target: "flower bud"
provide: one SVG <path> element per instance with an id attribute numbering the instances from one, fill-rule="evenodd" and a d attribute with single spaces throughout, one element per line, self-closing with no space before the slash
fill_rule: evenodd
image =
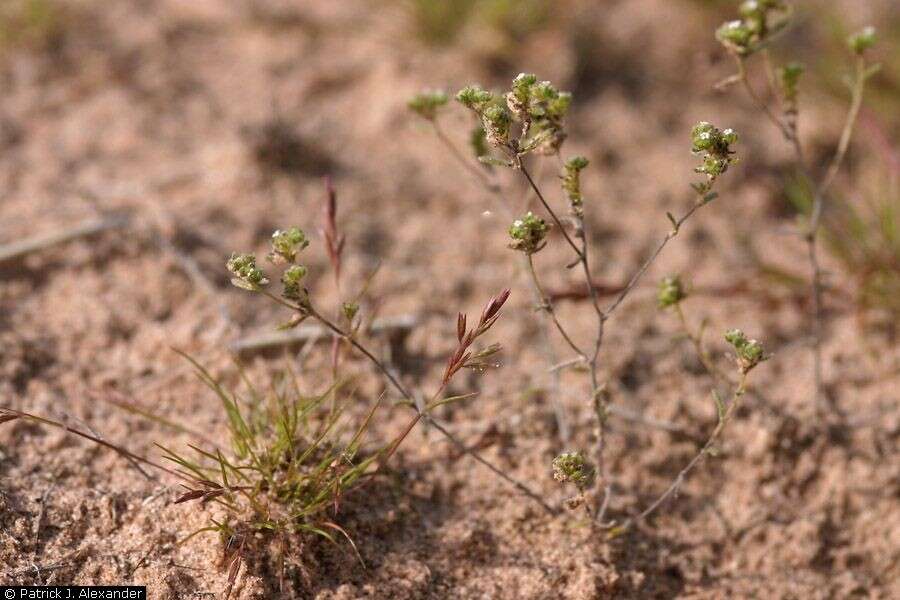
<path id="1" fill-rule="evenodd" d="M 711 181 L 727 171 L 728 167 L 736 161 L 730 146 L 738 141 L 738 134 L 732 129 L 720 130 L 710 123 L 705 121 L 697 124 L 691 131 L 692 153 L 703 155 L 701 165 L 695 169 L 695 172 L 706 174 Z"/>
<path id="2" fill-rule="evenodd" d="M 562 187 L 568 198 L 570 203 L 570 212 L 575 216 L 579 218 L 583 216 L 583 197 L 580 188 L 580 172 L 588 166 L 589 162 L 584 156 L 575 156 L 566 161 L 562 177 Z"/>
<path id="3" fill-rule="evenodd" d="M 344 315 L 348 322 L 352 322 L 359 310 L 359 303 L 347 301 L 342 304 L 342 311 Z"/>
<path id="4" fill-rule="evenodd" d="M 302 281 L 305 277 L 307 273 L 307 268 L 301 265 L 293 265 L 284 271 L 281 279 L 283 286 L 282 294 L 286 299 L 298 301 L 303 301 L 306 297 L 306 293 L 302 285 Z"/>
<path id="5" fill-rule="evenodd" d="M 493 99 L 493 95 L 489 92 L 484 90 L 475 84 L 464 88 L 457 93 L 456 98 L 459 102 L 468 108 L 475 110 L 481 110 Z"/>
<path id="6" fill-rule="evenodd" d="M 753 35 L 753 30 L 742 20 L 732 20 L 721 25 L 716 31 L 716 37 L 723 45 L 739 54 L 749 54 L 751 50 Z"/>

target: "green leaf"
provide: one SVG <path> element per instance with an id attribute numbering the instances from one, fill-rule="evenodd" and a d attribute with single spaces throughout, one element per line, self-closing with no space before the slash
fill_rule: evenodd
<path id="1" fill-rule="evenodd" d="M 875 63 L 866 69 L 863 74 L 863 79 L 868 79 L 876 74 L 881 71 L 882 67 L 882 63 Z"/>
<path id="2" fill-rule="evenodd" d="M 280 331 L 292 329 L 296 327 L 308 317 L 308 315 L 299 313 L 292 316 L 289 321 L 286 322 L 277 326 L 276 330 Z"/>
<path id="3" fill-rule="evenodd" d="M 479 156 L 478 159 L 481 163 L 488 165 L 495 166 L 512 167 L 512 162 L 503 160 L 490 156 Z"/>
<path id="4" fill-rule="evenodd" d="M 673 231 L 678 231 L 679 227 L 678 223 L 676 219 L 672 214 L 671 212 L 666 212 L 666 215 L 673 227 Z"/>
<path id="5" fill-rule="evenodd" d="M 257 286 L 256 286 L 241 279 L 236 278 L 232 278 L 231 283 L 236 287 L 249 291 L 253 292 L 257 291 Z"/>
<path id="6" fill-rule="evenodd" d="M 726 407 L 724 402 L 717 391 L 713 389 L 712 393 L 715 404 L 716 404 L 718 419 L 720 423 L 725 420 L 726 412 Z"/>
<path id="7" fill-rule="evenodd" d="M 461 401 L 477 396 L 479 392 L 474 392 L 466 394 L 459 395 L 437 400 L 430 403 L 426 406 L 426 411 L 430 411 L 442 405 L 454 402 Z"/>

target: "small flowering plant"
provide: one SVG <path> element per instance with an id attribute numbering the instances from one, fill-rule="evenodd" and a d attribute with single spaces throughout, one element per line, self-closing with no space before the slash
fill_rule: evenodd
<path id="1" fill-rule="evenodd" d="M 814 399 L 819 413 L 824 416 L 827 401 L 824 393 L 822 345 L 824 326 L 822 270 L 817 254 L 818 237 L 829 189 L 834 182 L 849 148 L 853 131 L 861 109 L 866 82 L 880 70 L 880 64 L 868 62 L 868 53 L 876 45 L 876 32 L 873 26 L 867 26 L 847 37 L 846 44 L 853 58 L 853 71 L 846 81 L 851 92 L 849 107 L 836 149 L 824 170 L 808 163 L 799 133 L 800 85 L 804 67 L 795 61 L 774 69 L 768 47 L 775 35 L 787 27 L 793 14 L 792 4 L 782 0 L 745 0 L 739 7 L 740 18 L 723 24 L 716 32 L 716 36 L 734 60 L 738 71 L 715 86 L 720 89 L 739 84 L 765 117 L 778 129 L 793 151 L 793 167 L 809 190 L 810 197 L 798 206 L 808 220 L 801 219 L 801 234 L 806 243 L 811 282 L 810 291 L 812 311 L 811 326 Z M 758 92 L 748 75 L 751 55 L 762 56 L 761 64 L 774 104 Z M 714 159 L 709 165 L 713 172 L 718 168 Z M 817 178 L 816 171 L 824 174 Z"/>
<path id="2" fill-rule="evenodd" d="M 587 203 L 581 179 L 590 162 L 583 155 L 561 160 L 560 153 L 567 136 L 566 119 L 573 99 L 570 94 L 530 73 L 522 73 L 514 78 L 508 91 L 496 94 L 475 84 L 464 87 L 456 95 L 456 100 L 475 115 L 478 124 L 471 145 L 478 160 L 484 164 L 508 167 L 520 173 L 527 182 L 547 217 L 530 212 L 514 220 L 509 228 L 510 248 L 524 255 L 524 269 L 539 313 L 543 315 L 548 337 L 557 332 L 575 357 L 559 365 L 584 365 L 590 376 L 590 404 L 594 414 L 595 450 L 591 463 L 579 452 L 562 453 L 553 462 L 554 477 L 561 482 L 575 485 L 579 495 L 566 503 L 571 507 L 583 504 L 594 525 L 605 526 L 603 518 L 612 493 L 612 485 L 604 464 L 608 394 L 598 366 L 606 322 L 636 285 L 669 241 L 678 235 L 681 227 L 697 210 L 717 197 L 713 189 L 718 180 L 737 162 L 734 146 L 738 141 L 737 133 L 730 128 L 721 129 L 708 122 L 698 123 L 691 132 L 691 151 L 700 156 L 701 162 L 694 172 L 704 175 L 703 181 L 691 184 L 697 198 L 679 219 L 667 212 L 672 228 L 611 304 L 604 308 L 592 280 L 589 238 L 585 216 Z M 533 256 L 548 244 L 551 224 L 576 255 L 566 266 L 583 274 L 597 325 L 595 340 L 590 346 L 583 346 L 560 319 L 543 288 Z M 537 160 L 546 155 L 556 156 L 560 161 L 561 190 L 567 204 L 568 216 L 562 217 L 531 175 L 527 163 L 530 156 Z M 777 27 L 770 13 L 781 9 L 780 3 L 764 2 L 758 5 L 745 7 L 748 32 L 747 47 L 771 34 Z M 439 139 L 456 159 L 492 193 L 502 200 L 499 186 L 485 171 L 473 169 L 453 143 L 438 127 L 436 113 L 423 113 L 419 106 L 422 100 L 418 96 L 409 104 L 413 111 L 432 122 Z M 662 307 L 677 307 L 687 295 L 678 278 L 665 280 L 657 298 Z M 556 408 L 561 433 L 565 430 L 561 406 Z M 591 502 L 585 496 L 592 486 L 598 489 Z"/>

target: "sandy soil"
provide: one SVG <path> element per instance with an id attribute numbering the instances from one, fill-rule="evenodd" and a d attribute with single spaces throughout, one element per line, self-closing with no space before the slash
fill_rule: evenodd
<path id="1" fill-rule="evenodd" d="M 442 413 L 449 428 L 558 507 L 568 495 L 550 478 L 550 459 L 563 449 L 589 446 L 592 434 L 584 374 L 565 374 L 563 394 L 550 397 L 546 361 L 524 279 L 504 237 L 508 218 L 404 108 L 406 98 L 421 88 L 503 84 L 521 70 L 533 70 L 576 94 L 567 153 L 584 152 L 594 163 L 585 178 L 599 281 L 623 283 L 668 227 L 664 214 L 687 207 L 693 162 L 686 133 L 702 118 L 742 131 L 742 162 L 722 180 L 722 197 L 700 212 L 610 323 L 600 365 L 615 404 L 649 417 L 672 421 L 699 435 L 714 425 L 711 386 L 675 318 L 654 308 L 654 283 L 664 274 L 681 271 L 698 291 L 686 304 L 689 320 L 708 319 L 712 333 L 739 326 L 767 343 L 776 356 L 754 373 L 754 390 L 724 439 L 719 457 L 699 467 L 675 500 L 645 525 L 609 543 L 591 534 L 578 515 L 550 516 L 427 430 L 416 431 L 400 452 L 393 477 L 343 505 L 340 521 L 356 540 L 366 568 L 346 549 L 311 540 L 298 549 L 295 595 L 313 598 L 900 598 L 900 463 L 897 459 L 899 350 L 887 331 L 861 331 L 846 276 L 825 256 L 835 294 L 829 295 L 825 374 L 829 393 L 852 424 L 822 432 L 813 425 L 806 306 L 794 291 L 759 280 L 760 261 L 805 274 L 804 254 L 780 195 L 780 165 L 790 150 L 741 97 L 710 93 L 712 85 L 731 71 L 709 33 L 723 16 L 689 1 L 569 2 L 525 43 L 501 43 L 484 31 L 466 31 L 453 47 L 429 47 L 412 35 L 409 14 L 392 2 L 115 1 L 66 3 L 64 25 L 48 44 L 24 44 L 2 57 L 0 117 L 0 243 L 55 230 L 101 215 L 128 214 L 129 224 L 0 265 L 0 404 L 53 416 L 150 457 L 159 457 L 155 441 L 182 448 L 191 437 L 120 410 L 105 400 L 121 398 L 215 438 L 226 426 L 217 401 L 171 348 L 186 351 L 227 379 L 235 380 L 226 344 L 249 333 L 268 330 L 285 315 L 229 286 L 222 264 L 233 249 L 262 251 L 270 230 L 293 223 L 315 232 L 323 202 L 322 175 L 332 175 L 340 197 L 340 223 L 348 238 L 346 280 L 353 287 L 381 261 L 366 311 L 422 317 L 395 366 L 409 384 L 432 390 L 453 340 L 455 311 L 476 312 L 489 295 L 511 286 L 511 304 L 491 335 L 506 346 L 503 369 L 457 383 L 456 391 L 480 390 L 480 398 Z M 178 483 L 164 477 L 148 480 L 115 454 L 57 431 L 18 421 L 0 428 L 0 583 L 140 584 L 155 598 L 198 597 L 225 589 L 219 541 L 212 535 L 174 544 L 216 513 L 199 505 L 173 505 Z M 613 418 L 609 458 L 615 490 L 611 516 L 621 519 L 656 497 L 698 448 L 692 439 Z M 831 96 L 813 96 L 802 134 L 814 157 L 828 157 L 844 107 Z M 326 348 L 301 362 L 294 354 L 249 360 L 260 375 L 292 360 L 308 390 L 321 391 L 330 381 Z M 853 25 L 899 19 L 892 1 L 827 3 Z M 277 579 L 265 566 L 249 566 L 240 576 L 235 598 L 278 598 Z M 559 237 L 537 259 L 554 290 L 577 285 Z M 318 235 L 309 251 L 312 287 L 324 306 L 336 298 Z M 361 414 L 382 388 L 368 365 L 354 359 L 348 367 L 363 374 L 353 412 Z M 594 316 L 582 301 L 560 304 L 560 316 L 586 339 Z M 401 409 L 385 409 L 372 427 L 372 440 L 387 439 L 406 422 Z M 842 185 L 865 178 L 875 167 L 855 155 Z M 445 124 L 462 144 L 468 116 L 454 107 Z M 510 203 L 517 211 L 530 201 L 518 179 L 507 179 Z M 562 442 L 553 412 L 557 402 L 566 410 L 573 438 Z M 898 127 L 866 112 L 862 125 L 896 137 Z M 540 181 L 556 196 L 555 165 L 548 163 Z M 726 365 L 718 333 L 710 336 L 713 354 Z"/>

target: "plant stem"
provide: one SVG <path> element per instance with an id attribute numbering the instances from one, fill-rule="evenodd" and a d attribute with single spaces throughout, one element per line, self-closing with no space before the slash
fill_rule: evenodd
<path id="1" fill-rule="evenodd" d="M 480 454 L 468 447 L 445 428 L 433 419 L 422 413 L 416 406 L 414 397 L 387 367 L 371 352 L 349 333 L 345 331 L 322 315 L 310 306 L 302 308 L 285 301 L 264 290 L 259 291 L 265 295 L 275 300 L 280 304 L 310 316 L 318 321 L 329 330 L 347 341 L 373 363 L 392 385 L 408 402 L 410 407 L 416 414 L 399 439 L 392 447 L 391 454 L 420 420 L 424 417 L 461 452 L 469 456 L 540 505 L 550 514 L 557 513 L 540 496 L 524 484 L 508 475 L 502 470 L 483 458 Z"/>
<path id="2" fill-rule="evenodd" d="M 504 198 L 500 186 L 489 179 L 482 171 L 477 169 L 464 156 L 439 125 L 436 119 L 431 122 L 439 140 L 456 160 L 462 164 L 466 171 L 473 175 L 494 198 L 498 207 L 511 219 L 514 215 Z M 550 395 L 560 439 L 564 444 L 568 443 L 570 436 L 570 430 L 565 409 L 561 401 L 561 377 L 559 372 L 552 372 Z M 550 343 L 550 332 L 552 325 L 550 321 L 545 319 L 542 328 L 542 333 L 545 343 L 541 344 L 546 355 L 548 364 L 553 365 L 558 363 L 557 358 Z M 540 305 L 547 299 L 533 276 L 526 276 L 536 303 Z M 522 256 L 523 271 L 527 273 L 534 270 L 527 263 L 527 257 Z"/>
<path id="3" fill-rule="evenodd" d="M 860 56 L 856 60 L 851 102 L 836 152 L 828 164 L 824 177 L 815 188 L 809 225 L 804 237 L 807 247 L 808 262 L 811 273 L 812 326 L 812 341 L 814 402 L 820 417 L 826 413 L 826 404 L 831 404 L 823 392 L 823 363 L 821 350 L 823 323 L 822 298 L 822 270 L 818 255 L 818 235 L 827 192 L 834 180 L 845 157 L 856 121 L 861 108 L 867 74 L 865 59 Z M 797 168 L 807 181 L 814 181 L 805 161 L 797 130 L 796 114 L 786 115 L 784 120 L 778 118 L 755 91 L 748 79 L 744 58 L 733 54 L 738 70 L 737 74 L 731 81 L 739 81 L 754 102 L 782 133 L 793 148 Z M 771 64 L 766 53 L 766 66 L 771 79 Z M 832 404 L 829 409 L 836 410 Z"/>
<path id="4" fill-rule="evenodd" d="M 591 397 L 595 414 L 595 431 L 596 443 L 594 457 L 600 482 L 603 486 L 603 498 L 598 497 L 594 508 L 589 510 L 595 516 L 594 523 L 602 522 L 609 499 L 611 488 L 606 471 L 605 458 L 606 425 L 608 410 L 608 402 L 603 388 L 599 382 L 597 361 L 602 344 L 606 316 L 600 306 L 598 293 L 592 282 L 590 271 L 588 238 L 584 218 L 579 216 L 576 220 L 581 246 L 577 247 L 563 228 L 562 233 L 575 251 L 582 269 L 593 307 L 597 316 L 597 328 L 592 354 L 588 355 L 574 343 L 556 317 L 549 299 L 541 292 L 543 304 L 563 337 L 576 353 L 583 358 L 590 370 Z M 562 227 L 560 220 L 545 199 L 524 165 L 519 161 L 519 168 L 531 186 L 534 192 L 558 226 Z M 529 256 L 529 268 L 535 285 L 540 288 L 530 255 Z"/>
<path id="5" fill-rule="evenodd" d="M 585 363 L 589 362 L 588 357 L 572 339 L 557 317 L 554 308 L 552 304 L 544 292 L 535 269 L 532 254 L 526 254 L 527 272 L 532 283 L 536 291 L 537 309 L 544 314 L 555 327 L 568 345 Z"/>
<path id="6" fill-rule="evenodd" d="M 821 347 L 823 323 L 822 298 L 822 271 L 818 256 L 818 235 L 821 225 L 821 219 L 824 208 L 825 195 L 833 182 L 846 155 L 852 134 L 862 103 L 866 78 L 866 67 L 864 58 L 859 57 L 856 62 L 855 77 L 851 103 L 841 135 L 837 149 L 828 166 L 824 177 L 815 191 L 809 227 L 806 237 L 808 259 L 812 275 L 811 292 L 813 307 L 813 323 L 812 330 L 814 399 L 821 418 L 825 413 L 826 403 L 830 404 L 832 412 L 837 408 L 826 399 L 823 390 L 823 364 Z"/>
<path id="7" fill-rule="evenodd" d="M 526 168 L 519 158 L 517 160 L 517 167 L 523 174 L 527 180 L 535 194 L 545 209 L 551 217 L 565 238 L 568 243 L 581 259 L 582 252 L 569 235 L 556 214 L 547 202 Z"/>
<path id="8" fill-rule="evenodd" d="M 675 311 L 678 317 L 683 330 L 691 341 L 701 363 L 709 375 L 714 379 L 724 382 L 731 383 L 730 379 L 712 360 L 707 351 L 703 348 L 701 334 L 693 331 L 688 323 L 683 309 L 680 302 L 675 304 Z"/>
<path id="9" fill-rule="evenodd" d="M 437 119 L 431 119 L 430 121 L 436 135 L 441 142 L 450 152 L 456 161 L 468 172 L 474 177 L 489 191 L 493 193 L 498 193 L 500 189 L 496 182 L 492 181 L 483 171 L 466 159 L 462 153 L 442 129 Z"/>
<path id="10" fill-rule="evenodd" d="M 604 319 L 608 319 L 630 293 L 644 274 L 649 268 L 669 242 L 678 235 L 683 224 L 701 207 L 707 203 L 701 196 L 693 205 L 682 217 L 675 221 L 673 228 L 667 233 L 655 250 L 631 278 L 612 303 L 607 308 L 604 312 Z"/>
<path id="11" fill-rule="evenodd" d="M 605 460 L 606 425 L 609 408 L 607 396 L 598 376 L 598 357 L 603 341 L 605 322 L 636 285 L 639 280 L 662 251 L 669 241 L 677 235 L 681 226 L 700 207 L 707 203 L 701 194 L 694 205 L 679 219 L 654 252 L 632 277 L 616 299 L 604 312 L 599 303 L 599 293 L 593 284 L 590 271 L 588 238 L 584 216 L 576 217 L 577 235 L 581 241 L 581 246 L 577 247 L 563 228 L 562 232 L 566 239 L 576 252 L 577 258 L 575 265 L 580 263 L 593 307 L 597 316 L 597 327 L 594 345 L 591 356 L 584 352 L 574 343 L 554 314 L 552 305 L 541 289 L 530 256 L 528 265 L 531 277 L 541 296 L 543 305 L 563 337 L 570 346 L 589 365 L 592 403 L 595 416 L 595 433 L 596 443 L 594 456 L 599 480 L 603 483 L 602 497 L 599 490 L 594 512 L 596 523 L 602 523 L 610 500 L 611 488 L 606 471 Z M 547 202 L 523 163 L 519 159 L 518 167 L 551 217 L 558 226 L 562 227 L 561 221 Z"/>
<path id="12" fill-rule="evenodd" d="M 617 534 L 625 531 L 635 524 L 644 520 L 659 508 L 672 496 L 677 493 L 687 476 L 702 460 L 711 450 L 718 440 L 739 404 L 746 390 L 747 373 L 743 372 L 730 402 L 724 413 L 719 419 L 715 428 L 702 448 L 678 474 L 671 484 L 666 489 L 655 501 L 636 517 L 629 519 L 615 529 Z"/>

